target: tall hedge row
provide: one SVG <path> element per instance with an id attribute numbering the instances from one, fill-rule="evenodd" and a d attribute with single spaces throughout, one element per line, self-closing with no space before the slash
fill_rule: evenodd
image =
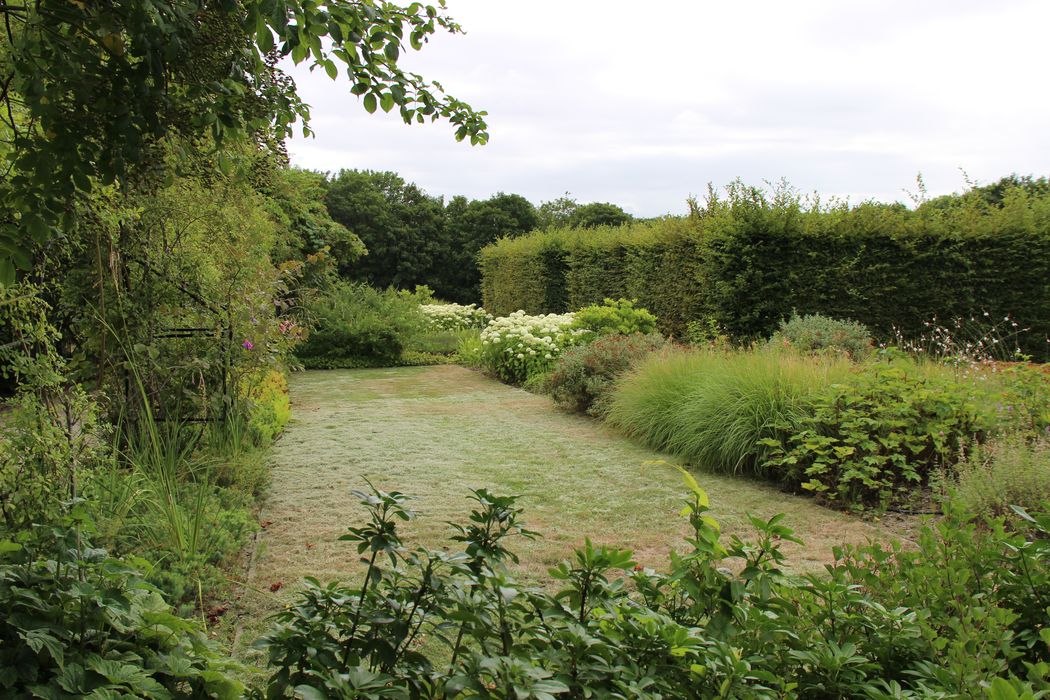
<path id="1" fill-rule="evenodd" d="M 699 241 L 694 224 L 684 219 L 667 219 L 652 223 L 580 230 L 564 229 L 532 234 L 523 238 L 503 239 L 483 249 L 480 256 L 484 308 L 497 315 L 504 315 L 518 309 L 524 309 L 532 313 L 558 313 L 600 302 L 606 297 L 635 299 L 660 317 L 663 331 L 680 337 L 688 320 L 700 317 Z"/>
<path id="2" fill-rule="evenodd" d="M 947 206 L 917 208 L 869 203 L 856 206 L 810 207 L 789 192 L 770 193 L 736 184 L 724 199 L 711 201 L 692 217 L 615 228 L 553 231 L 499 241 L 481 251 L 484 303 L 492 313 L 503 314 L 521 308 L 531 312 L 563 312 L 611 297 L 633 298 L 659 316 L 663 331 L 680 337 L 688 321 L 714 319 L 735 338 L 767 337 L 793 311 L 860 320 L 882 338 L 891 337 L 895 329 L 916 337 L 926 330 L 925 322 L 978 315 L 988 326 L 1008 315 L 1029 331 L 1018 338 L 1023 351 L 1045 360 L 1050 336 L 1050 198 L 1033 198 L 1018 190 L 1008 195 L 1001 206 L 991 206 L 975 197 L 961 197 Z"/>

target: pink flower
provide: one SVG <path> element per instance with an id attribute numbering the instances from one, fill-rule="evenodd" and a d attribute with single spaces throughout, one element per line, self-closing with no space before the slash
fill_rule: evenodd
<path id="1" fill-rule="evenodd" d="M 253 350 L 254 346 L 252 342 L 251 341 L 246 339 L 242 344 L 242 347 L 246 350 L 250 351 Z"/>

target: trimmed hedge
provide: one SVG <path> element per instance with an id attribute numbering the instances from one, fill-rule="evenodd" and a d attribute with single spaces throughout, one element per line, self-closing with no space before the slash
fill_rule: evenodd
<path id="1" fill-rule="evenodd" d="M 530 313 L 560 313 L 611 298 L 633 299 L 659 316 L 661 332 L 682 338 L 687 321 L 713 319 L 735 339 L 768 338 L 793 312 L 856 320 L 868 326 L 877 338 L 887 339 L 897 330 L 914 337 L 923 334 L 926 321 L 981 315 L 1000 320 L 1007 315 L 1029 331 L 1017 339 L 1022 352 L 1046 360 L 1050 335 L 1050 197 L 1032 197 L 1019 189 L 1008 193 L 999 207 L 972 196 L 959 197 L 954 206 L 917 208 L 870 203 L 855 206 L 805 207 L 798 196 L 782 189 L 771 193 L 734 182 L 724 200 L 713 200 L 692 216 L 615 228 L 549 231 L 497 242 L 480 251 L 485 309 L 499 316 L 521 308 Z"/>
<path id="2" fill-rule="evenodd" d="M 683 219 L 668 218 L 653 222 L 621 227 L 602 227 L 588 230 L 564 229 L 535 233 L 525 237 L 500 240 L 482 250 L 480 257 L 484 308 L 499 317 L 523 308 L 530 313 L 559 313 L 601 303 L 606 298 L 628 298 L 657 315 L 662 332 L 681 337 L 688 321 L 700 316 L 699 242 L 693 222 Z"/>
<path id="3" fill-rule="evenodd" d="M 542 231 L 518 238 L 503 238 L 482 250 L 479 256 L 483 277 L 482 281 L 483 307 L 495 317 L 507 316 L 514 311 L 525 310 L 532 315 L 563 313 L 568 304 L 565 281 L 565 251 L 570 245 L 569 241 L 578 235 L 577 231 L 563 230 L 551 232 Z"/>

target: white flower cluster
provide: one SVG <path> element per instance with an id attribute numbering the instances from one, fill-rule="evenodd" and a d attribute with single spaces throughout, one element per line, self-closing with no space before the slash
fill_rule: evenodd
<path id="1" fill-rule="evenodd" d="M 424 304 L 420 306 L 421 311 L 434 328 L 446 331 L 452 331 L 469 328 L 479 328 L 483 327 L 492 320 L 492 316 L 483 309 L 478 307 L 474 304 L 464 305 L 452 303 L 445 304 Z"/>
<path id="2" fill-rule="evenodd" d="M 573 314 L 554 314 L 531 316 L 522 311 L 517 311 L 507 316 L 494 319 L 481 332 L 482 353 L 492 370 L 509 379 L 520 381 L 529 375 L 550 365 L 564 349 L 577 343 L 587 331 L 570 327 L 574 318 Z"/>

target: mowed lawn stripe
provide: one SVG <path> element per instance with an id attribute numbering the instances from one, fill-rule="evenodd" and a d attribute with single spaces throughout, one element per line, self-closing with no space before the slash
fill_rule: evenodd
<path id="1" fill-rule="evenodd" d="M 398 490 L 414 495 L 419 517 L 404 526 L 406 542 L 433 548 L 448 546 L 449 521 L 463 521 L 470 511 L 469 488 L 485 488 L 495 493 L 520 495 L 527 526 L 542 533 L 542 539 L 513 542 L 520 559 L 519 576 L 535 582 L 586 538 L 633 549 L 639 562 L 659 568 L 666 564 L 669 548 L 682 546 L 685 522 L 677 515 L 685 491 L 672 459 L 636 445 L 592 419 L 563 413 L 547 399 L 494 381 L 457 365 L 390 369 L 314 371 L 293 375 L 291 385 L 294 420 L 274 447 L 272 483 L 259 518 L 266 525 L 255 552 L 248 592 L 241 604 L 241 648 L 267 626 L 261 619 L 288 601 L 306 575 L 327 579 L 352 577 L 358 568 L 354 548 L 336 540 L 347 526 L 363 522 L 363 512 L 350 490 L 364 487 L 366 478 L 383 490 Z M 782 511 L 806 545 L 786 547 L 796 570 L 817 568 L 831 559 L 831 546 L 845 542 L 862 543 L 881 534 L 869 524 L 745 478 L 697 474 L 726 536 L 749 534 L 748 512 L 765 518 Z"/>

